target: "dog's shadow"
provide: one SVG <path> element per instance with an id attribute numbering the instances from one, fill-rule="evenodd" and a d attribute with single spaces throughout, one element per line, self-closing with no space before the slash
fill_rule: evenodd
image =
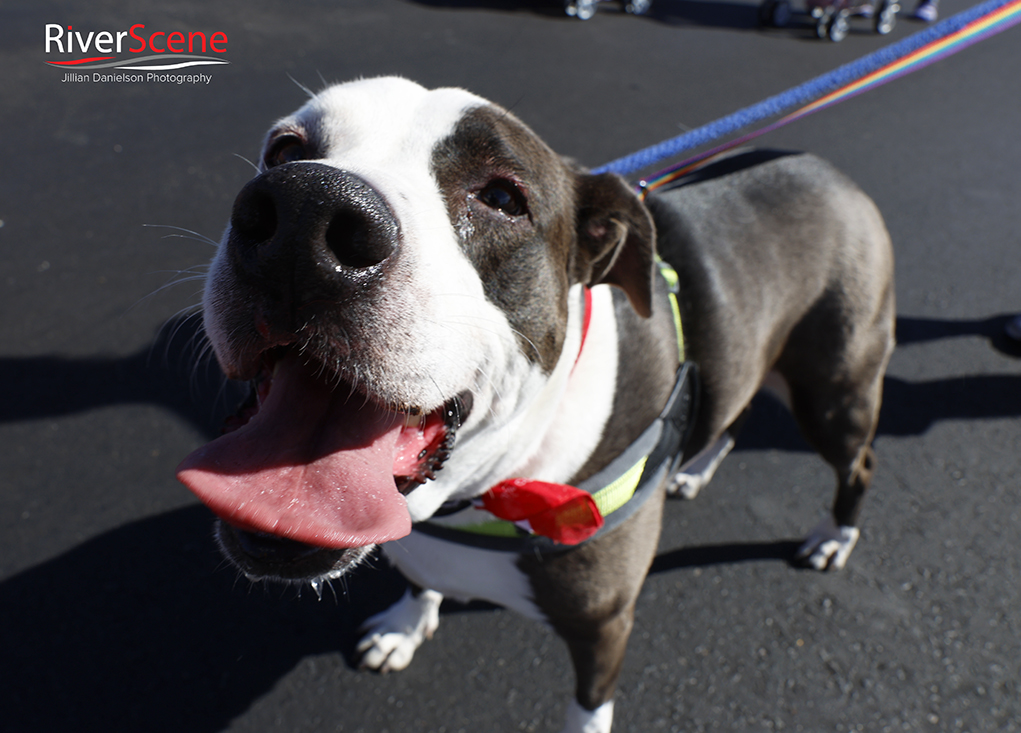
<path id="1" fill-rule="evenodd" d="M 210 536 L 211 515 L 204 507 L 192 506 L 116 528 L 0 583 L 0 644 L 6 679 L 0 690 L 5 729 L 99 731 L 220 731 L 307 656 L 340 651 L 352 665 L 359 624 L 397 599 L 403 590 L 404 581 L 381 561 L 334 585 L 338 600 L 327 589 L 320 603 L 310 589 L 252 587 L 222 563 Z M 123 358 L 74 359 L 49 356 L 0 360 L 0 381 L 10 392 L 0 400 L 0 421 L 20 421 L 57 416 L 103 406 L 140 402 L 166 406 L 210 436 L 232 403 L 211 363 L 193 367 L 196 327 L 186 321 L 164 331 L 151 348 Z M 973 419 L 1021 415 L 1021 375 L 959 377 L 916 384 L 888 377 L 881 434 L 919 434 L 941 419 Z M 653 573 L 688 567 L 766 560 L 788 561 L 797 547 L 793 539 L 774 542 L 680 548 L 663 553 L 654 562 Z M 1000 336 L 1008 315 L 975 321 L 898 320 L 901 343 L 966 336 L 987 337 L 995 348 L 1017 356 L 1021 350 Z M 776 403 L 760 397 L 737 447 L 807 450 L 791 420 Z"/>
<path id="2" fill-rule="evenodd" d="M 914 382 L 887 375 L 884 380 L 882 407 L 877 435 L 900 436 L 925 434 L 935 423 L 944 420 L 970 420 L 1021 417 L 1021 374 L 1012 374 L 973 375 Z M 982 319 L 954 320 L 898 317 L 896 327 L 898 346 L 941 340 L 969 337 L 983 338 L 996 351 L 1011 357 L 1021 357 L 1021 344 L 1005 336 L 1005 325 L 1017 314 L 1004 314 Z M 789 412 L 774 396 L 764 390 L 755 397 L 750 415 L 741 432 L 736 449 L 762 450 L 772 448 L 793 451 L 810 451 Z"/>
<path id="3" fill-rule="evenodd" d="M 311 588 L 251 585 L 223 563 L 211 538 L 212 515 L 202 506 L 191 506 L 114 529 L 0 584 L 0 646 L 5 680 L 0 692 L 5 731 L 162 731 L 206 733 L 222 730 L 306 656 L 341 651 L 351 664 L 358 624 L 396 600 L 403 591 L 403 580 L 378 560 L 325 590 L 320 603 Z"/>
<path id="4" fill-rule="evenodd" d="M 102 407 L 129 404 L 159 405 L 172 411 L 211 438 L 217 436 L 223 417 L 238 406 L 246 389 L 223 379 L 213 358 L 202 347 L 200 324 L 196 318 L 181 318 L 162 327 L 151 344 L 134 354 L 121 357 L 70 358 L 53 355 L 0 358 L 0 422 L 17 422 L 62 416 Z M 887 375 L 884 384 L 884 403 L 878 434 L 897 435 L 921 434 L 940 420 L 1021 416 L 1021 375 L 1008 374 L 964 376 L 913 383 Z M 897 319 L 897 337 L 899 345 L 969 336 L 987 339 L 993 348 L 1008 356 L 1021 357 L 1021 344 L 1004 336 L 1004 326 L 1016 314 L 1004 314 L 976 320 L 945 320 L 901 317 Z M 784 409 L 769 398 L 760 395 L 741 437 L 744 447 L 808 450 L 790 421 L 788 429 L 776 430 L 774 409 Z"/>
<path id="5" fill-rule="evenodd" d="M 0 385 L 7 387 L 0 395 L 0 422 L 16 422 L 57 417 L 110 406 L 140 404 L 161 406 L 174 412 L 211 438 L 217 436 L 224 416 L 238 407 L 246 391 L 242 386 L 225 380 L 211 354 L 203 347 L 204 339 L 198 317 L 180 317 L 169 322 L 159 330 L 151 343 L 132 355 L 72 359 L 56 355 L 0 358 Z"/>
<path id="6" fill-rule="evenodd" d="M 403 579 L 380 559 L 357 570 L 347 581 L 336 581 L 319 602 L 311 588 L 252 585 L 223 564 L 210 537 L 211 515 L 204 507 L 190 506 L 114 529 L 0 584 L 0 639 L 5 681 L 0 690 L 5 730 L 28 731 L 214 733 L 225 729 L 305 658 L 341 652 L 349 668 L 357 666 L 356 645 L 360 623 L 398 599 L 405 586 Z M 794 553 L 795 542 L 769 543 L 681 549 L 662 554 L 651 569 L 655 573 L 687 567 L 770 559 L 785 560 Z M 445 614 L 488 609 L 488 604 L 444 604 Z"/>

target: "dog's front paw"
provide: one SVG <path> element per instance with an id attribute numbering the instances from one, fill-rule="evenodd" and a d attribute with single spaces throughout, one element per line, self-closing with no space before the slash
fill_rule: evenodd
<path id="1" fill-rule="evenodd" d="M 692 500 L 696 498 L 704 486 L 708 484 L 709 480 L 704 475 L 682 472 L 678 472 L 671 478 L 666 487 L 667 495 Z"/>
<path id="2" fill-rule="evenodd" d="M 443 596 L 438 592 L 426 589 L 415 596 L 409 589 L 399 601 L 384 611 L 369 618 L 362 626 L 365 635 L 356 647 L 361 656 L 360 667 L 385 673 L 405 669 L 411 661 L 417 648 L 427 639 L 432 637 L 439 624 L 439 609 Z"/>
<path id="3" fill-rule="evenodd" d="M 828 517 L 811 531 L 796 555 L 796 560 L 800 563 L 818 570 L 834 570 L 843 568 L 859 537 L 859 528 L 851 526 L 838 526 Z"/>

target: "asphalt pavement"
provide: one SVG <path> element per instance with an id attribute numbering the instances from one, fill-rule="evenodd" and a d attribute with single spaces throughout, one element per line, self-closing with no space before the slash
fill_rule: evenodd
<path id="1" fill-rule="evenodd" d="M 631 17 L 609 2 L 588 22 L 567 18 L 555 0 L 154 1 L 3 0 L 0 17 L 0 530 L 0 729 L 22 732 L 362 732 L 558 731 L 573 686 L 565 648 L 552 633 L 505 610 L 447 604 L 438 631 L 405 672 L 384 676 L 358 671 L 352 654 L 357 624 L 401 594 L 401 580 L 379 560 L 324 594 L 250 585 L 220 560 L 210 536 L 211 515 L 173 478 L 177 461 L 214 434 L 237 393 L 217 376 L 187 314 L 198 304 L 201 274 L 268 126 L 328 81 L 397 73 L 431 86 L 462 86 L 509 107 L 560 152 L 593 167 L 764 99 L 921 29 L 904 14 L 891 36 L 880 37 L 858 20 L 842 43 L 820 42 L 803 14 L 785 29 L 759 29 L 752 1 L 655 0 L 649 17 Z M 659 557 L 644 588 L 619 689 L 615 731 L 1008 731 L 1021 729 L 1021 350 L 1002 337 L 1003 324 L 1021 305 L 1021 28 L 1014 28 L 920 71 L 765 136 L 761 145 L 810 151 L 831 159 L 875 198 L 889 225 L 897 257 L 898 341 L 886 382 L 875 484 L 862 516 L 862 538 L 845 571 L 826 575 L 795 569 L 787 561 L 800 536 L 824 514 L 833 494 L 832 472 L 805 445 L 782 406 L 761 395 L 736 449 L 699 499 L 669 502 Z M 45 47 L 46 24 L 113 33 L 142 23 L 150 31 L 223 32 L 229 43 L 209 82 L 67 80 Z M 943 0 L 944 17 L 974 4 L 969 0 Z"/>

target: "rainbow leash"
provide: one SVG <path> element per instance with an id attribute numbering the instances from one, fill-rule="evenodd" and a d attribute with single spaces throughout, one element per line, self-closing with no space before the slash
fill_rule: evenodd
<path id="1" fill-rule="evenodd" d="M 732 149 L 785 125 L 929 65 L 1021 22 L 1021 0 L 988 0 L 891 45 L 764 101 L 697 129 L 597 168 L 593 173 L 611 172 L 626 175 L 780 113 L 800 103 L 802 107 L 771 124 L 680 162 L 641 181 L 639 187 L 643 194 L 676 180 Z"/>

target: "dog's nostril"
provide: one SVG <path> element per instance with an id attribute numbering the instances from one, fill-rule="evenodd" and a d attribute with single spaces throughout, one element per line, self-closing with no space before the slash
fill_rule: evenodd
<path id="1" fill-rule="evenodd" d="M 400 226 L 384 198 L 371 186 L 356 175 L 328 166 L 307 162 L 292 162 L 273 167 L 248 183 L 239 194 L 232 210 L 230 239 L 242 266 L 269 278 L 280 279 L 283 269 L 290 268 L 296 272 L 292 278 L 297 288 L 311 292 L 324 282 L 322 278 L 331 270 L 334 284 L 381 264 L 393 256 L 399 246 Z"/>
<path id="2" fill-rule="evenodd" d="M 231 222 L 232 229 L 249 241 L 256 243 L 270 240 L 277 230 L 277 219 L 276 206 L 272 197 L 264 191 L 252 191 L 248 196 L 238 202 L 232 215 Z"/>
<path id="3" fill-rule="evenodd" d="M 366 268 L 378 264 L 386 259 L 394 252 L 396 241 L 394 227 L 386 221 L 374 221 L 370 213 L 346 210 L 342 210 L 335 213 L 325 233 L 325 241 L 327 246 L 342 266 L 353 268 Z"/>

